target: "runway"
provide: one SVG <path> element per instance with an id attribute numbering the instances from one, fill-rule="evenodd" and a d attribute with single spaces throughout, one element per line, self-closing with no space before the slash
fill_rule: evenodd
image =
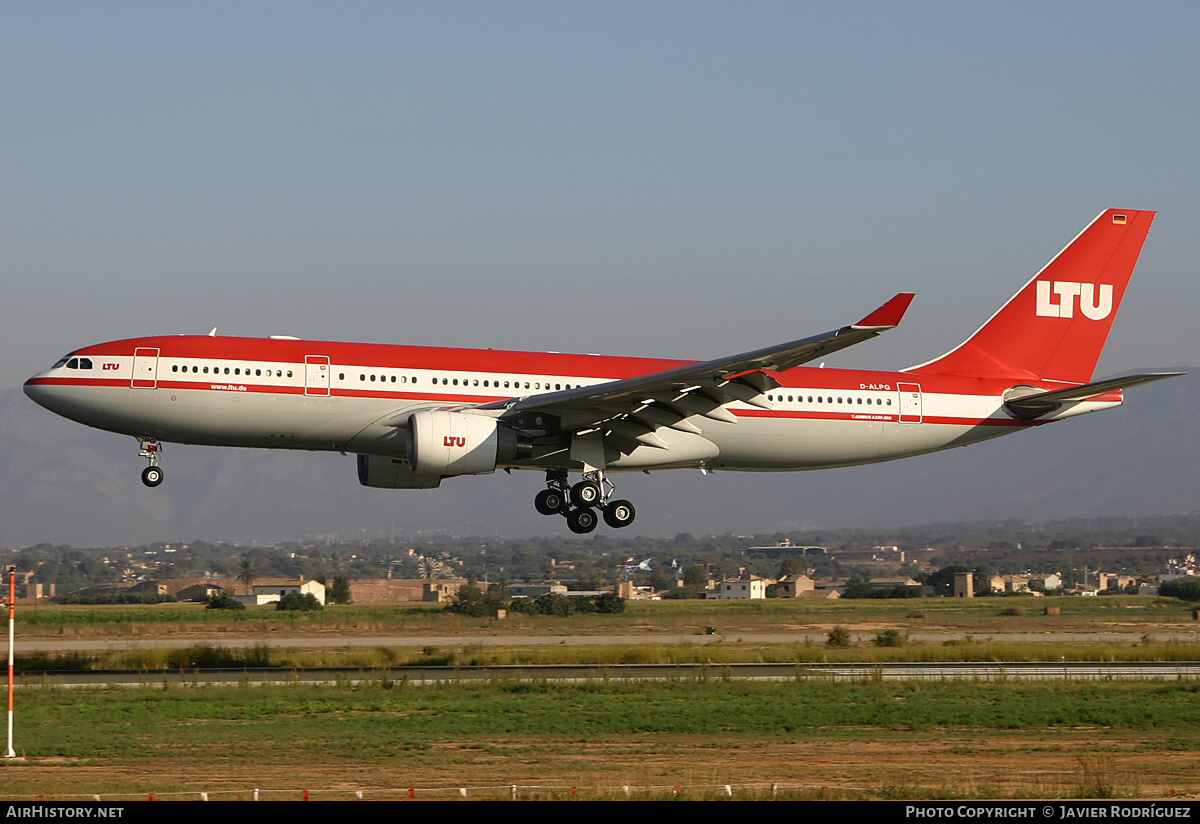
<path id="1" fill-rule="evenodd" d="M 703 634 L 574 635 L 351 635 L 289 636 L 238 634 L 209 634 L 180 638 L 113 638 L 97 639 L 73 638 L 16 638 L 16 653 L 184 648 L 201 643 L 211 643 L 235 648 L 266 644 L 273 648 L 427 647 L 452 648 L 487 646 L 610 645 L 626 646 L 645 645 L 736 643 L 759 644 L 823 644 L 827 638 L 825 628 L 815 628 L 810 632 Z M 976 640 L 1002 642 L 1140 642 L 1148 632 L 1142 629 L 1135 631 L 1034 632 L 1018 633 L 968 632 L 959 631 L 906 633 L 910 641 Z M 1200 643 L 1200 630 L 1154 630 L 1149 633 L 1156 639 Z M 869 631 L 851 632 L 854 642 L 870 643 L 879 632 L 878 627 Z"/>
<path id="2" fill-rule="evenodd" d="M 129 686 L 270 683 L 344 684 L 368 681 L 416 685 L 438 683 L 478 681 L 699 680 L 854 681 L 953 680 L 1180 680 L 1200 677 L 1200 662 L 1141 663 L 1137 664 L 1080 662 L 1044 663 L 891 663 L 821 664 L 817 663 L 633 665 L 567 665 L 415 666 L 381 668 L 309 668 L 303 669 L 257 668 L 132 671 L 85 671 L 22 675 L 17 678 L 17 686 L 43 685 L 49 682 L 64 686 Z"/>

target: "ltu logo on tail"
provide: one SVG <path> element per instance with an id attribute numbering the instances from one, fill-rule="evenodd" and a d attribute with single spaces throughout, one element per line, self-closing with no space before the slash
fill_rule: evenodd
<path id="1" fill-rule="evenodd" d="M 1037 292 L 1036 315 L 1046 317 L 1072 318 L 1077 297 L 1080 311 L 1089 320 L 1100 320 L 1106 318 L 1111 313 L 1113 289 L 1112 285 L 1056 281 L 1036 281 Z M 1058 300 L 1052 300 L 1052 293 Z"/>

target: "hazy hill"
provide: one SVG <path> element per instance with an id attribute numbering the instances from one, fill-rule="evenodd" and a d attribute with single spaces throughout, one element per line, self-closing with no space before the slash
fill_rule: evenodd
<path id="1" fill-rule="evenodd" d="M 145 489 L 138 479 L 143 465 L 133 439 L 81 427 L 41 410 L 16 389 L 0 392 L 0 545 L 12 547 L 41 541 L 86 545 L 189 539 L 259 541 L 327 535 L 349 538 L 437 534 L 495 534 L 519 536 L 567 531 L 563 520 L 536 515 L 531 498 L 541 487 L 540 473 L 523 473 L 446 480 L 440 490 L 388 491 L 359 487 L 353 458 L 340 455 L 167 446 L 163 460 L 167 481 L 156 490 Z M 996 518 L 1048 519 L 1185 512 L 1200 509 L 1200 369 L 1187 376 L 1130 390 L 1122 408 L 1048 426 L 968 448 L 886 464 L 822 472 L 768 474 L 668 472 L 614 476 L 621 496 L 632 499 L 640 512 L 631 534 L 765 533 L 796 528 L 903 525 Z"/>

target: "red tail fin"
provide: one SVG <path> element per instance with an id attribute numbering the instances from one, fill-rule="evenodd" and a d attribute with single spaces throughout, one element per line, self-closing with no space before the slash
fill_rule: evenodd
<path id="1" fill-rule="evenodd" d="M 1156 212 L 1112 209 L 1102 213 L 994 315 L 965 342 L 940 358 L 904 371 L 979 377 L 1004 377 L 1086 383 L 1091 377 Z"/>

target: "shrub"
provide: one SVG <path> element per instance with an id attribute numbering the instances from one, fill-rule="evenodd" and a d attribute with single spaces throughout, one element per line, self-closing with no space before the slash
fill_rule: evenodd
<path id="1" fill-rule="evenodd" d="M 1159 594 L 1164 596 L 1175 597 L 1183 600 L 1194 601 L 1200 600 L 1200 576 L 1186 576 L 1163 582 L 1159 588 Z"/>
<path id="2" fill-rule="evenodd" d="M 901 647 L 906 643 L 908 636 L 896 629 L 888 629 L 876 635 L 873 641 L 876 647 Z"/>
<path id="3" fill-rule="evenodd" d="M 829 632 L 827 636 L 826 646 L 833 648 L 849 648 L 852 644 L 852 638 L 848 629 L 843 626 L 835 626 Z"/>
<path id="4" fill-rule="evenodd" d="M 246 608 L 244 603 L 229 595 L 223 594 L 209 597 L 207 602 L 206 609 L 212 609 L 244 610 Z"/>
<path id="5" fill-rule="evenodd" d="M 302 594 L 298 592 L 291 592 L 284 595 L 276 604 L 276 610 L 283 610 L 310 611 L 319 610 L 323 608 L 319 601 L 310 593 Z"/>

